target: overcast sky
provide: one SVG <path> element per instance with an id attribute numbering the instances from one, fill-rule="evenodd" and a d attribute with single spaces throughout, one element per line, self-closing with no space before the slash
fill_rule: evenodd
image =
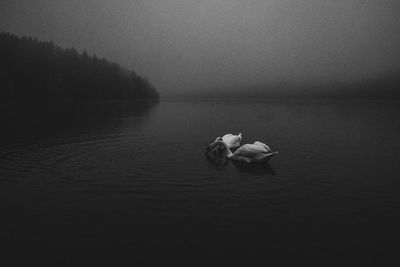
<path id="1" fill-rule="evenodd" d="M 374 76 L 400 68 L 400 0 L 193 0 L 0 0 L 0 30 L 22 35 L 34 36 L 41 40 L 51 40 L 63 47 L 75 47 L 80 50 L 85 48 L 90 52 L 118 63 L 146 77 L 155 85 L 162 95 L 185 94 L 213 89 L 230 90 L 241 88 L 264 87 L 284 83 L 293 83 L 297 84 L 353 80 Z"/>

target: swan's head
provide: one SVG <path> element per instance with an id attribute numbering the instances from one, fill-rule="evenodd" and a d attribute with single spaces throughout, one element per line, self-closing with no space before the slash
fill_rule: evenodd
<path id="1" fill-rule="evenodd" d="M 221 137 L 217 137 L 214 142 L 214 143 L 219 141 L 223 141 L 223 138 Z"/>
<path id="2" fill-rule="evenodd" d="M 224 158 L 231 154 L 231 152 L 229 149 L 227 144 L 223 141 L 221 137 L 219 137 L 212 143 L 207 147 L 206 152 L 207 156 L 209 157 Z"/>
<path id="3" fill-rule="evenodd" d="M 218 137 L 214 142 L 209 145 L 208 146 L 206 150 L 207 155 L 208 154 L 213 153 L 211 154 L 216 154 L 221 155 L 227 150 L 227 146 L 223 141 L 221 137 Z"/>
<path id="4" fill-rule="evenodd" d="M 228 151 L 227 145 L 223 142 L 221 137 L 221 140 L 217 140 L 209 145 L 206 150 L 206 156 L 208 160 L 214 164 L 218 165 L 222 165 L 226 164 L 227 160 L 227 149 Z"/>

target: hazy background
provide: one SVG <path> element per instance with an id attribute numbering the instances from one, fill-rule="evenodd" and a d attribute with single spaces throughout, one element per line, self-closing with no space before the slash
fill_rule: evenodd
<path id="1" fill-rule="evenodd" d="M 211 92 L 221 94 L 228 92 L 274 91 L 295 92 L 309 88 L 316 90 L 327 90 L 323 85 L 343 82 L 356 81 L 393 73 L 400 69 L 400 2 L 396 0 L 377 1 L 373 0 L 165 0 L 121 0 L 117 1 L 99 0 L 34 0 L 1 0 L 0 5 L 0 30 L 22 35 L 34 36 L 41 40 L 51 40 L 63 47 L 76 47 L 117 62 L 148 78 L 163 96 L 188 96 Z"/>

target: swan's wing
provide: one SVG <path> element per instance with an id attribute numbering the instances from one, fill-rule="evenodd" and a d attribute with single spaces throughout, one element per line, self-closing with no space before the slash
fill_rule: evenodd
<path id="1" fill-rule="evenodd" d="M 235 140 L 235 136 L 232 134 L 227 134 L 223 136 L 222 139 L 225 143 L 227 143 L 231 142 Z"/>
<path id="2" fill-rule="evenodd" d="M 238 156 L 246 157 L 250 157 L 251 158 L 257 156 L 257 154 L 263 153 L 265 150 L 265 148 L 251 144 L 245 144 L 237 149 L 234 154 Z"/>
<path id="3" fill-rule="evenodd" d="M 272 153 L 263 146 L 262 146 L 258 144 L 245 144 L 236 150 L 232 158 L 238 160 L 248 162 L 255 162 L 262 161 L 265 157 L 269 157 L 271 153 L 272 155 L 276 153 Z"/>
<path id="4" fill-rule="evenodd" d="M 242 135 L 239 135 L 227 134 L 223 136 L 222 139 L 228 146 L 230 148 L 235 148 L 240 146 L 241 136 Z"/>
<path id="5" fill-rule="evenodd" d="M 257 162 L 267 162 L 274 156 L 278 154 L 278 152 L 276 151 L 274 152 L 272 152 L 264 154 L 264 156 L 263 157 L 258 159 Z"/>
<path id="6" fill-rule="evenodd" d="M 257 141 L 256 141 L 252 144 L 263 147 L 268 151 L 270 151 L 268 152 L 272 151 L 269 146 L 264 143 Z"/>
<path id="7" fill-rule="evenodd" d="M 223 142 L 224 142 L 229 145 L 228 146 L 229 148 L 230 139 L 231 141 L 232 134 L 225 134 L 222 138 Z"/>

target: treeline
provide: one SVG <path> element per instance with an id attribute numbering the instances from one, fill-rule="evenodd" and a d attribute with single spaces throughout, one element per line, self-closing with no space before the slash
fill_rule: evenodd
<path id="1" fill-rule="evenodd" d="M 0 33 L 0 96 L 2 100 L 34 99 L 38 100 L 61 99 L 83 100 L 128 99 L 139 99 L 158 98 L 159 95 L 153 86 L 145 79 L 134 72 L 126 70 L 115 63 L 110 62 L 103 58 L 99 58 L 94 55 L 89 55 L 85 50 L 81 54 L 75 48 L 64 49 L 51 42 L 44 42 L 28 37 L 18 37 L 9 33 Z"/>

